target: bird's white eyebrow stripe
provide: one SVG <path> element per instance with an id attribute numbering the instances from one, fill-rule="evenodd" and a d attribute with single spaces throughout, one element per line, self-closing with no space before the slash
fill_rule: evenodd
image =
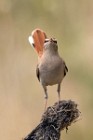
<path id="1" fill-rule="evenodd" d="M 47 37 L 44 42 L 46 43 L 46 42 L 50 41 L 49 37 L 48 39 Z M 53 40 L 56 44 L 57 42 L 57 41 L 54 37 Z"/>
<path id="2" fill-rule="evenodd" d="M 51 39 L 46 38 L 45 41 L 47 42 Z"/>

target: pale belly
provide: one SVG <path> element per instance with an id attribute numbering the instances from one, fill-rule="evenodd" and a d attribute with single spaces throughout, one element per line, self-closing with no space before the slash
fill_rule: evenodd
<path id="1" fill-rule="evenodd" d="M 61 83 L 64 77 L 64 70 L 63 66 L 59 65 L 59 66 L 56 67 L 56 66 L 52 69 L 53 68 L 49 69 L 45 69 L 40 72 L 40 80 L 42 84 L 46 86 L 51 85 L 53 85 Z"/>

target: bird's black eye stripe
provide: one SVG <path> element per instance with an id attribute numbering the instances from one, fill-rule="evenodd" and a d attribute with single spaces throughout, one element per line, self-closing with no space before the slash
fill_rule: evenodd
<path id="1" fill-rule="evenodd" d="M 45 40 L 44 43 L 48 42 L 48 40 Z"/>
<path id="2" fill-rule="evenodd" d="M 57 44 L 57 40 L 53 40 L 55 41 L 53 42 Z"/>
<path id="3" fill-rule="evenodd" d="M 49 42 L 51 40 L 49 39 L 45 39 L 44 43 Z M 57 44 L 57 40 L 53 39 L 53 42 Z"/>

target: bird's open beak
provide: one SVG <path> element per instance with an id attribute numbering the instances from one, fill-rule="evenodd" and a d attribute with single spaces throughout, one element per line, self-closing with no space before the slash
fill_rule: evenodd
<path id="1" fill-rule="evenodd" d="M 57 40 L 55 38 L 51 38 L 50 41 L 51 42 L 53 42 L 57 44 Z"/>

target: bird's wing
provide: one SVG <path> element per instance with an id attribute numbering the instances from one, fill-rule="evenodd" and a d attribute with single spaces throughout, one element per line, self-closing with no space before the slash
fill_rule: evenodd
<path id="1" fill-rule="evenodd" d="M 65 68 L 64 69 L 64 76 L 66 76 L 67 71 L 68 73 L 68 68 L 65 63 L 64 61 Z"/>
<path id="2" fill-rule="evenodd" d="M 39 81 L 40 81 L 40 74 L 38 65 L 37 64 L 36 71 L 36 75 Z"/>

